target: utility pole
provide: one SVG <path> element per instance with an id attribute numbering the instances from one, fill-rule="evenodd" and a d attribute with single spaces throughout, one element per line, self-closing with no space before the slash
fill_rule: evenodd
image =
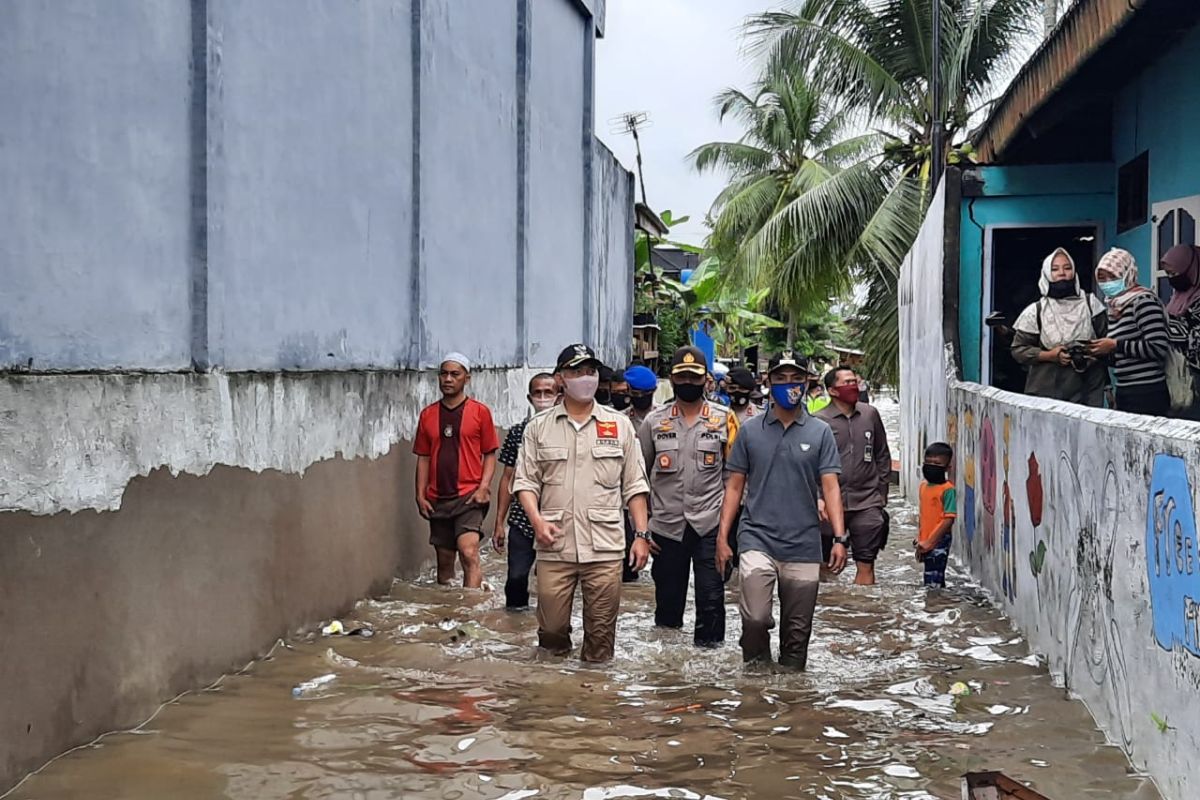
<path id="1" fill-rule="evenodd" d="M 931 151 L 931 194 L 936 192 L 943 173 L 945 156 L 941 63 L 942 37 L 942 0 L 932 0 L 932 57 L 930 82 L 932 110 Z"/>
<path id="2" fill-rule="evenodd" d="M 640 147 L 639 131 L 652 125 L 647 112 L 627 112 L 609 120 L 611 132 L 616 135 L 631 135 L 635 144 L 637 170 L 642 204 L 648 206 L 644 177 L 642 154 Z"/>

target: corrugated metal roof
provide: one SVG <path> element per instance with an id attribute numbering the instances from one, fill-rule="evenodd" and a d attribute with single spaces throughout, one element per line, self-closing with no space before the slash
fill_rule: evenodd
<path id="1" fill-rule="evenodd" d="M 1066 11 L 1051 35 L 1047 38 L 1013 80 L 1005 93 L 996 104 L 974 140 L 979 160 L 986 164 L 997 161 L 1025 123 L 1040 108 L 1091 58 L 1147 4 L 1148 0 L 1076 0 Z"/>

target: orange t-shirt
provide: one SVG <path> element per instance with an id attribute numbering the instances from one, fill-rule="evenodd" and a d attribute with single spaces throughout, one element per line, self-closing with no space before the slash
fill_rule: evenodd
<path id="1" fill-rule="evenodd" d="M 935 486 L 923 480 L 919 488 L 919 540 L 924 547 L 936 544 L 932 539 L 935 531 L 945 519 L 956 519 L 956 489 L 950 481 Z"/>

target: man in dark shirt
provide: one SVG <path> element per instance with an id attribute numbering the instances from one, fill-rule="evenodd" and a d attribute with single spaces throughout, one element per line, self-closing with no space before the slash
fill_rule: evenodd
<path id="1" fill-rule="evenodd" d="M 490 485 L 494 474 L 498 441 L 490 410 L 483 404 L 467 396 L 465 391 L 470 379 L 470 362 L 463 354 L 451 353 L 444 358 L 439 369 L 439 387 L 443 395 L 441 400 L 425 408 L 420 415 L 413 451 L 418 458 L 415 484 L 417 505 L 422 516 L 430 521 L 430 542 L 436 550 L 438 583 L 449 584 L 454 580 L 456 556 L 462 563 L 464 587 L 479 588 L 482 582 L 479 548 L 483 524 L 490 502 Z"/>
<path id="2" fill-rule="evenodd" d="M 878 411 L 860 400 L 860 379 L 850 367 L 837 367 L 825 376 L 824 383 L 833 401 L 816 415 L 830 425 L 837 443 L 842 467 L 840 482 L 847 531 L 850 537 L 851 553 L 856 565 L 855 584 L 870 585 L 875 583 L 874 561 L 885 542 L 888 524 L 886 513 L 891 467 L 891 456 L 886 432 Z"/>
<path id="3" fill-rule="evenodd" d="M 787 350 L 770 362 L 769 375 L 773 407 L 741 426 L 726 464 L 729 474 L 723 500 L 716 552 L 718 570 L 722 572 L 733 557 L 730 541 L 733 523 L 745 498 L 738 533 L 740 590 L 739 608 L 743 623 L 741 643 L 744 661 L 771 660 L 770 631 L 774 624 L 773 610 L 775 587 L 778 582 L 781 607 L 780 664 L 800 670 L 805 668 L 819 583 L 822 552 L 818 505 L 819 495 L 823 495 L 827 514 L 837 535 L 827 566 L 837 573 L 845 566 L 846 549 L 838 474 L 841 470 L 834 436 L 826 422 L 808 416 L 804 409 L 808 374 L 808 363 Z"/>
<path id="4" fill-rule="evenodd" d="M 507 577 L 505 585 L 506 608 L 511 610 L 529 607 L 529 577 L 536 558 L 533 529 L 520 503 L 514 503 L 511 489 L 527 419 L 513 426 L 509 431 L 497 459 L 504 467 L 499 489 L 499 495 L 493 540 L 496 551 L 505 552 L 507 527 Z M 555 378 L 552 374 L 544 372 L 536 375 L 529 382 L 527 399 L 536 414 L 552 407 L 558 396 Z"/>

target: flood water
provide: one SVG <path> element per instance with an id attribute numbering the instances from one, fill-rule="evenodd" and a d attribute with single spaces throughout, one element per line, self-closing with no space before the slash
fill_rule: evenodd
<path id="1" fill-rule="evenodd" d="M 584 798 L 959 798 L 962 773 L 993 768 L 1025 781 L 1055 800 L 1159 797 L 1149 781 L 1132 775 L 1120 750 L 1106 745 L 1081 704 L 1068 699 L 1003 618 L 957 568 L 947 577 L 953 588 L 927 596 L 908 552 L 914 512 L 895 500 L 892 545 L 879 564 L 880 587 L 852 587 L 847 576 L 823 586 L 807 674 L 743 668 L 736 642 L 740 627 L 731 590 L 728 643 L 718 652 L 693 649 L 689 631 L 662 631 L 654 628 L 650 578 L 625 589 L 615 661 L 600 669 L 535 654 L 536 624 L 533 613 L 507 613 L 499 594 L 439 588 L 428 579 L 395 583 L 389 596 L 362 601 L 346 618 L 371 625 L 374 638 L 300 635 L 249 670 L 168 706 L 139 733 L 113 735 L 57 761 L 19 787 L 11 798 L 176 799 L 387 798 Z M 293 686 L 326 673 L 337 678 L 310 696 L 293 699 Z M 488 550 L 485 572 L 492 585 L 503 585 L 503 559 Z M 969 683 L 970 696 L 951 697 L 954 682 Z"/>

